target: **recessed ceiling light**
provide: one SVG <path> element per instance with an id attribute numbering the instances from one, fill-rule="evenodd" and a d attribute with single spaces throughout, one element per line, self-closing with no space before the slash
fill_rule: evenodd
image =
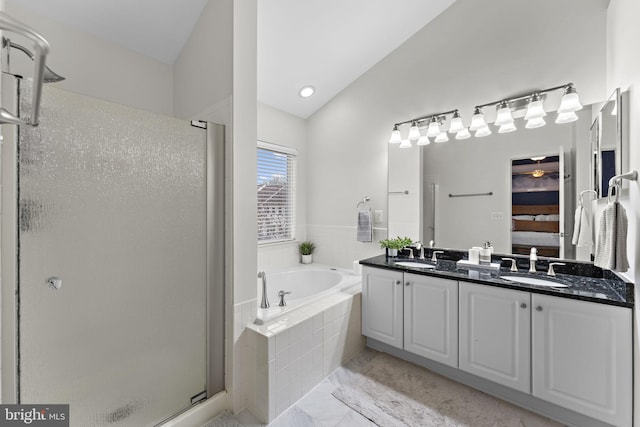
<path id="1" fill-rule="evenodd" d="M 313 95 L 315 91 L 315 88 L 312 86 L 304 86 L 299 92 L 299 96 L 305 98 L 307 98 Z"/>

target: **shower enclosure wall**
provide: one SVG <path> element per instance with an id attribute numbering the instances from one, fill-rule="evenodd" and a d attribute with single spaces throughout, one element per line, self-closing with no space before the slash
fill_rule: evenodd
<path id="1" fill-rule="evenodd" d="M 3 125 L 2 168 L 2 402 L 7 403 L 69 403 L 71 426 L 153 426 L 224 388 L 224 134 L 219 125 L 187 122 L 45 86 L 38 128 Z M 29 102 L 29 85 L 21 79 L 3 73 L 2 103 L 23 110 Z"/>

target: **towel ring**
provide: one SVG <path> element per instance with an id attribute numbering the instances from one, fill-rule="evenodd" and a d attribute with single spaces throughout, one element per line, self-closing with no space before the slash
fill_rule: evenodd
<path id="1" fill-rule="evenodd" d="M 360 211 L 360 206 L 367 204 L 370 200 L 370 197 L 368 196 L 366 196 L 363 200 L 358 203 L 356 207 L 356 210 Z"/>

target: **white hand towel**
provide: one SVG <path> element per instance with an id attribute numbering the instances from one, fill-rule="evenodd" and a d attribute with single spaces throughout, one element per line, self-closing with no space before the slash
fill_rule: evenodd
<path id="1" fill-rule="evenodd" d="M 596 247 L 594 264 L 599 267 L 617 271 L 624 272 L 628 270 L 629 266 L 627 255 L 627 217 L 624 208 L 617 202 L 607 204 L 602 214 L 597 240 Z"/>
<path id="2" fill-rule="evenodd" d="M 572 240 L 573 244 L 580 247 L 593 245 L 591 227 L 588 209 L 587 209 L 582 206 L 578 206 L 575 213 L 574 222 L 574 228 Z"/>
<path id="3" fill-rule="evenodd" d="M 373 231 L 371 214 L 371 210 L 362 210 L 358 211 L 357 226 L 357 241 L 362 242 L 373 242 Z"/>

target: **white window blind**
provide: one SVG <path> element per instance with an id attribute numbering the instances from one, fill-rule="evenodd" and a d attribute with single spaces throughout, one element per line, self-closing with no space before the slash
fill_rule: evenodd
<path id="1" fill-rule="evenodd" d="M 295 240 L 295 199 L 296 151 L 289 148 L 259 141 L 257 152 L 257 195 L 258 243 L 268 243 Z"/>

